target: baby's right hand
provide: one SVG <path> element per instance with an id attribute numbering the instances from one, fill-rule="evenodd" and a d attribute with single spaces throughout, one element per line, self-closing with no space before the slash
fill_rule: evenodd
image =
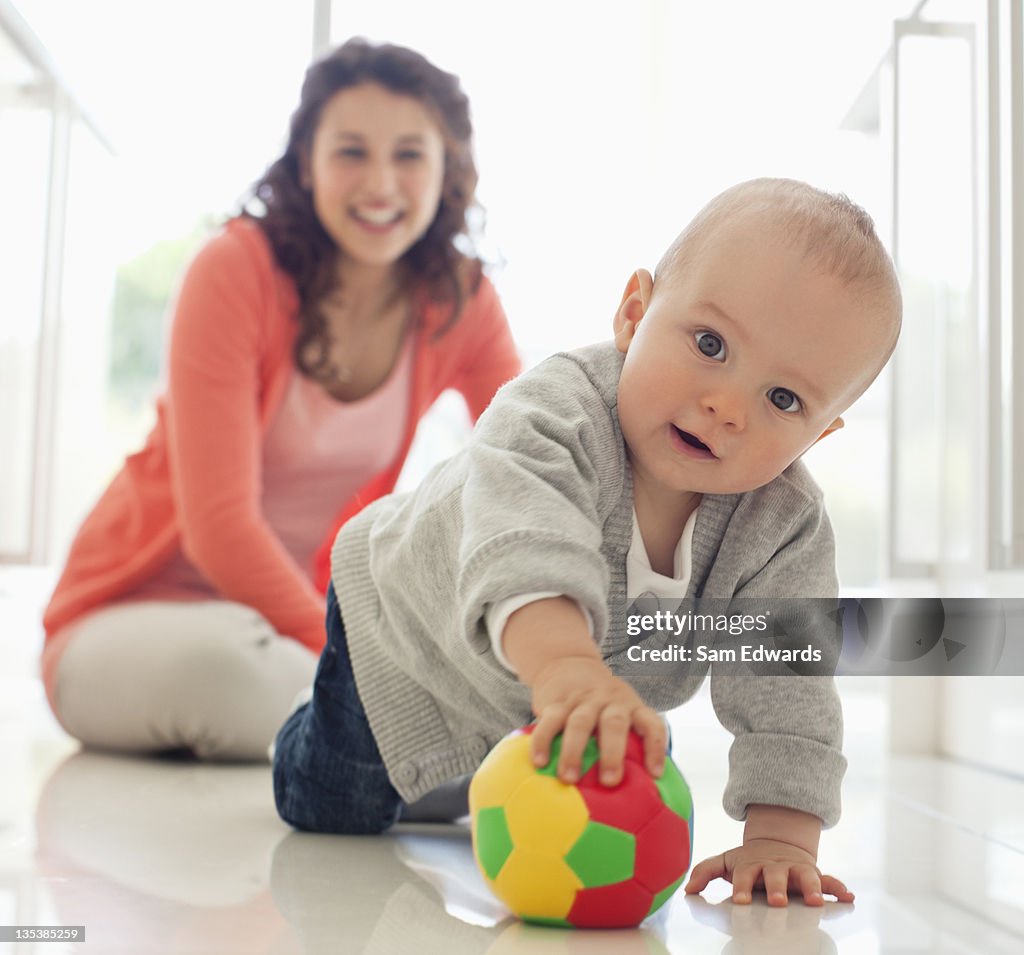
<path id="1" fill-rule="evenodd" d="M 597 736 L 600 753 L 600 782 L 609 787 L 621 782 L 628 735 L 631 728 L 644 739 L 645 765 L 653 777 L 660 777 L 664 767 L 667 745 L 667 730 L 659 714 L 645 704 L 629 684 L 614 675 L 601 660 L 591 656 L 564 656 L 548 662 L 534 677 L 532 706 L 537 720 L 531 739 L 531 751 L 535 765 L 542 766 L 549 762 L 551 742 L 561 731 L 562 743 L 557 775 L 564 783 L 576 783 L 580 777 L 583 752 L 592 734 Z"/>

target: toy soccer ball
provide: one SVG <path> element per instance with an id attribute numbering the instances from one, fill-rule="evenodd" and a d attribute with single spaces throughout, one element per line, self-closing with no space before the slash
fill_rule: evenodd
<path id="1" fill-rule="evenodd" d="M 469 791 L 473 845 L 476 861 L 493 892 L 515 913 L 526 921 L 574 927 L 632 927 L 660 908 L 682 883 L 692 855 L 693 809 L 688 785 L 670 758 L 660 779 L 654 780 L 645 769 L 642 738 L 630 732 L 622 783 L 609 789 L 598 781 L 598 746 L 592 737 L 585 750 L 578 784 L 564 784 L 555 777 L 562 738 L 554 740 L 548 765 L 537 769 L 529 756 L 531 726 L 508 735 L 490 752 L 473 777 Z"/>

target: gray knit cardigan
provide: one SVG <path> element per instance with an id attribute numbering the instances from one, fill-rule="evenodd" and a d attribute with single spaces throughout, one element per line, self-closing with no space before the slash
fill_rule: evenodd
<path id="1" fill-rule="evenodd" d="M 665 712 L 692 697 L 708 673 L 708 664 L 684 663 L 639 667 L 628 661 L 626 559 L 632 536 L 632 480 L 615 406 L 622 355 L 608 342 L 550 358 L 503 387 L 479 421 L 467 448 L 433 469 L 413 493 L 390 495 L 368 506 L 339 531 L 332 553 L 332 578 L 338 597 L 359 693 L 393 785 L 410 802 L 450 778 L 473 772 L 493 745 L 508 731 L 531 720 L 530 691 L 495 659 L 483 620 L 487 605 L 516 594 L 546 591 L 565 593 L 590 611 L 599 648 L 611 669 L 631 683 L 650 706 Z M 742 819 L 750 803 L 781 805 L 814 813 L 829 827 L 840 817 L 840 784 L 847 763 L 841 752 L 842 712 L 833 680 L 825 676 L 721 676 L 711 667 L 711 691 L 718 719 L 734 735 L 724 807 L 733 818 Z M 704 495 L 696 515 L 689 596 L 723 598 L 834 597 L 837 591 L 832 534 L 819 489 L 799 461 L 772 482 L 747 494 Z M 652 634 L 643 647 L 667 642 L 663 634 Z"/>

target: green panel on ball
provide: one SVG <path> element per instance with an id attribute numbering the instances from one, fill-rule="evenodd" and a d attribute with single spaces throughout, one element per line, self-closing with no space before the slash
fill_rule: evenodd
<path id="1" fill-rule="evenodd" d="M 557 775 L 557 770 L 562 744 L 562 737 L 560 733 L 551 743 L 549 762 L 545 766 L 536 770 L 539 773 L 553 777 Z M 599 752 L 596 738 L 590 737 L 581 757 L 580 777 L 586 774 L 599 758 Z"/>
<path id="2" fill-rule="evenodd" d="M 572 928 L 576 927 L 572 923 L 565 919 L 532 916 L 528 915 L 522 915 L 523 921 L 529 923 L 540 926 L 562 928 Z"/>
<path id="3" fill-rule="evenodd" d="M 496 878 L 513 849 L 513 844 L 509 831 L 503 807 L 491 807 L 479 810 L 476 817 L 476 847 L 480 864 L 487 876 L 492 880 Z"/>
<path id="4" fill-rule="evenodd" d="M 565 861 L 582 881 L 585 888 L 604 886 L 631 878 L 634 872 L 635 838 L 631 833 L 599 823 L 589 821 L 583 833 L 565 857 Z"/>
<path id="5" fill-rule="evenodd" d="M 671 759 L 667 759 L 662 776 L 655 781 L 657 787 L 665 804 L 674 812 L 684 820 L 689 820 L 692 812 L 692 802 L 689 788 L 675 764 Z"/>
<path id="6" fill-rule="evenodd" d="M 652 904 L 645 917 L 649 916 L 658 910 L 677 890 L 681 885 L 685 878 L 685 874 L 673 883 L 654 896 Z"/>

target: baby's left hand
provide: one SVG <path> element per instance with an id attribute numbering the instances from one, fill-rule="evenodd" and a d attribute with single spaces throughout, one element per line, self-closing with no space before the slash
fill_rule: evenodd
<path id="1" fill-rule="evenodd" d="M 854 896 L 841 881 L 832 876 L 822 875 L 816 864 L 815 857 L 803 849 L 788 843 L 759 837 L 704 861 L 694 867 L 685 889 L 686 894 L 698 894 L 714 879 L 723 878 L 733 885 L 732 902 L 750 904 L 754 888 L 764 888 L 769 906 L 787 906 L 789 893 L 801 894 L 806 905 L 819 906 L 824 904 L 823 893 L 835 896 L 840 902 L 853 902 Z"/>

